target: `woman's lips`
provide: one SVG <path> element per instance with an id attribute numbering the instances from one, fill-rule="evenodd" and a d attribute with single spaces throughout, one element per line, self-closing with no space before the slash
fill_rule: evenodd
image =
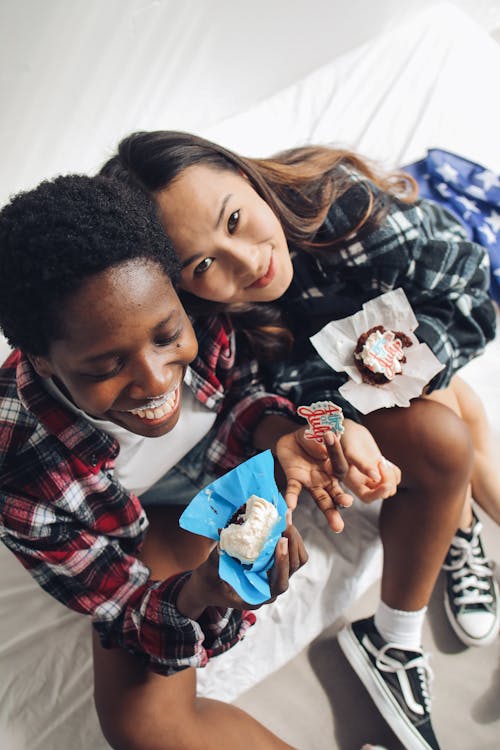
<path id="1" fill-rule="evenodd" d="M 263 288 L 270 284 L 274 278 L 275 274 L 275 270 L 273 258 L 272 253 L 269 264 L 269 265 L 265 274 L 246 288 L 251 289 Z"/>

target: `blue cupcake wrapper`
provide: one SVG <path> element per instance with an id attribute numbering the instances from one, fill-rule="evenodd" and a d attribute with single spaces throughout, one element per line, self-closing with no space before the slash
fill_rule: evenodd
<path id="1" fill-rule="evenodd" d="M 237 510 L 254 494 L 274 504 L 279 516 L 258 558 L 251 564 L 244 564 L 221 550 L 219 561 L 219 576 L 231 586 L 246 603 L 254 605 L 264 603 L 271 595 L 268 581 L 267 572 L 273 565 L 275 547 L 286 526 L 286 516 L 287 506 L 277 487 L 274 477 L 274 458 L 269 450 L 258 454 L 208 485 L 196 495 L 184 511 L 179 520 L 181 528 L 219 542 L 221 529 L 225 528 Z"/>

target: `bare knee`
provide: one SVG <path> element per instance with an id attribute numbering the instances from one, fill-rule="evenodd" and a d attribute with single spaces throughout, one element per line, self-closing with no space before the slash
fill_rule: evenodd
<path id="1" fill-rule="evenodd" d="M 435 471 L 451 473 L 468 481 L 472 465 L 473 449 L 470 433 L 466 424 L 460 417 L 447 407 L 437 403 L 431 403 L 420 400 L 416 403 L 416 407 L 411 416 L 410 421 L 413 428 L 409 432 L 414 447 L 420 447 L 421 461 L 426 465 L 432 467 Z"/>
<path id="2" fill-rule="evenodd" d="M 94 697 L 96 710 L 103 735 L 114 750 L 179 750 L 196 747 L 185 734 L 195 729 L 196 686 L 195 669 L 189 668 L 168 677 L 153 673 L 134 657 L 121 649 L 103 649 L 94 633 Z"/>
<path id="3" fill-rule="evenodd" d="M 130 700 L 126 699 L 107 707 L 96 705 L 102 733 L 113 750 L 180 750 L 194 747 L 186 733 L 193 727 L 194 711 L 194 703 L 191 710 L 186 710 L 183 705 L 178 705 L 175 700 L 164 706 L 159 712 L 158 707 L 145 705 L 142 700 L 136 700 L 135 696 L 131 695 Z"/>
<path id="4" fill-rule="evenodd" d="M 450 409 L 440 403 L 424 399 L 415 399 L 408 408 L 382 410 L 373 413 L 373 417 L 367 420 L 367 425 L 372 431 L 384 454 L 401 467 L 403 474 L 403 482 L 416 481 L 444 481 L 459 486 L 468 484 L 472 468 L 473 448 L 469 430 L 463 420 Z"/>
<path id="5" fill-rule="evenodd" d="M 162 728 L 162 732 L 158 732 L 154 722 L 148 727 L 145 723 L 145 717 L 132 717 L 124 715 L 108 715 L 105 719 L 101 714 L 100 719 L 101 730 L 107 742 L 113 750 L 179 750 L 187 746 L 179 734 L 180 728 L 176 723 L 171 729 L 166 721 Z"/>

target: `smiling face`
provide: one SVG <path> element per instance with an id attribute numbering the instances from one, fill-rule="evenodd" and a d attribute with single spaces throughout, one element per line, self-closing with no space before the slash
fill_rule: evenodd
<path id="1" fill-rule="evenodd" d="M 65 304 L 61 314 L 63 325 L 61 337 L 52 342 L 48 357 L 30 357 L 37 372 L 44 377 L 52 376 L 76 406 L 95 418 L 111 421 L 134 433 L 149 437 L 157 437 L 170 431 L 178 421 L 182 398 L 182 383 L 187 366 L 197 354 L 197 342 L 191 325 L 169 279 L 160 266 L 150 261 L 133 260 L 107 270 L 87 279 Z"/>
<path id="2" fill-rule="evenodd" d="M 237 172 L 201 165 L 187 167 L 167 188 L 157 194 L 156 199 L 163 225 L 172 240 L 182 265 L 180 286 L 187 291 L 204 299 L 223 303 L 272 301 L 281 297 L 291 283 L 293 270 L 286 239 L 280 222 L 269 206 L 258 194 L 247 179 Z"/>

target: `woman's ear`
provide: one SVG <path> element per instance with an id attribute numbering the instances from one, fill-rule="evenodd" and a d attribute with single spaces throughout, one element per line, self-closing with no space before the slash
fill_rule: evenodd
<path id="1" fill-rule="evenodd" d="M 51 366 L 49 358 L 47 357 L 36 355 L 27 355 L 30 362 L 38 375 L 43 378 L 48 378 L 53 374 L 53 370 Z"/>

